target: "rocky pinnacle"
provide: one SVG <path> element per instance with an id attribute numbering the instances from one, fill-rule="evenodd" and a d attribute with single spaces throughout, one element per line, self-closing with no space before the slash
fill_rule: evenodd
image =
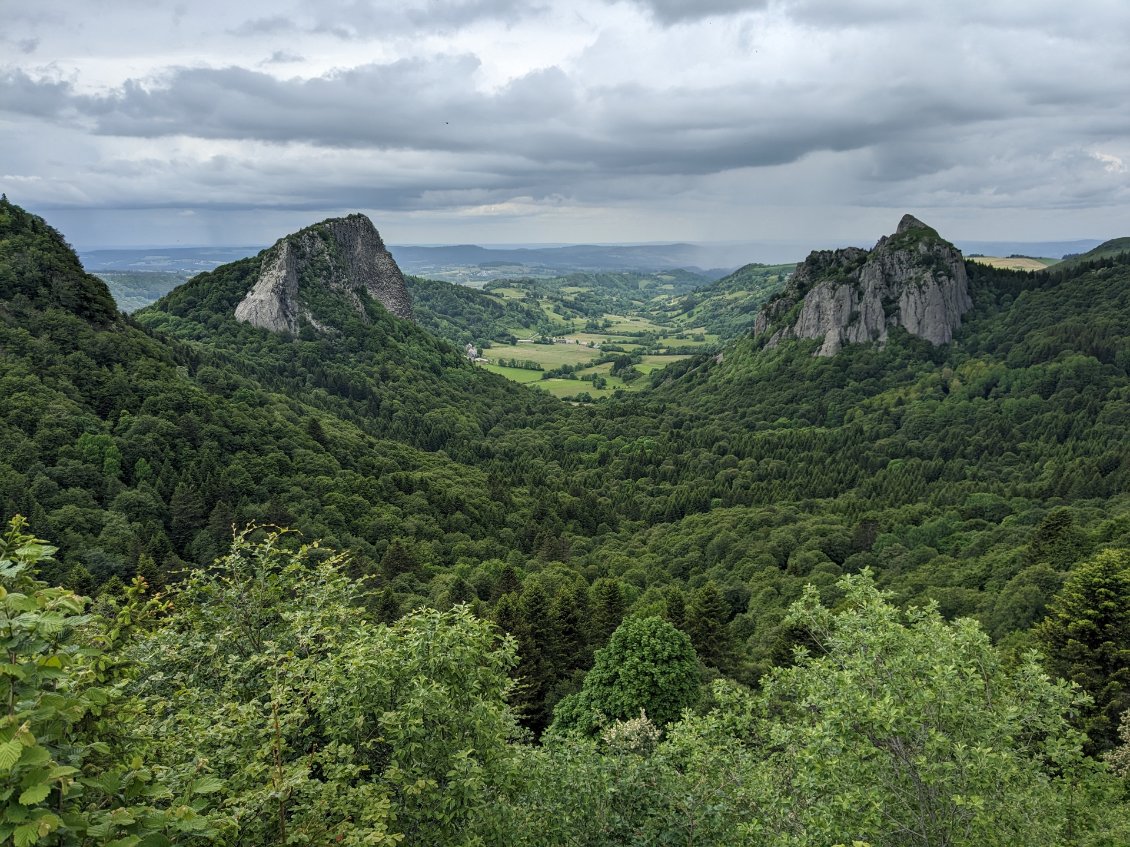
<path id="1" fill-rule="evenodd" d="M 329 219 L 281 239 L 264 254 L 258 279 L 234 311 L 236 319 L 275 332 L 296 334 L 304 318 L 317 327 L 318 322 L 305 305 L 302 288 L 311 284 L 323 286 L 335 292 L 363 314 L 362 294 L 366 295 L 400 318 L 412 320 L 411 302 L 402 274 L 371 221 L 364 215 L 354 214 L 344 218 Z"/>
<path id="2" fill-rule="evenodd" d="M 936 344 L 948 343 L 961 322 L 961 317 L 972 305 L 962 253 L 930 227 L 908 214 L 903 217 L 893 235 L 881 238 L 871 251 L 854 248 L 814 252 L 798 267 L 783 294 L 762 308 L 754 327 L 755 334 L 771 333 L 765 345 L 770 348 L 787 339 L 821 339 L 817 355 L 834 356 L 846 343 L 885 342 L 891 327 L 901 326 L 911 334 Z"/>

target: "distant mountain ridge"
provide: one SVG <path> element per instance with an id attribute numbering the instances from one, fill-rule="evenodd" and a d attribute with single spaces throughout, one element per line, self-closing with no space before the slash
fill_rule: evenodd
<path id="1" fill-rule="evenodd" d="M 1064 262 L 1059 265 L 1061 269 L 1065 266 L 1079 265 L 1090 261 L 1111 258 L 1130 252 L 1130 237 L 1122 237 L 1106 241 L 1083 253 L 1064 256 Z"/>
<path id="2" fill-rule="evenodd" d="M 952 242 L 967 255 L 975 254 L 991 256 L 1002 256 L 1019 255 L 1037 257 L 1060 258 L 1070 254 L 1088 251 L 1102 243 L 1100 239 L 1085 239 L 1042 241 L 991 241 L 956 239 Z"/>
<path id="3" fill-rule="evenodd" d="M 749 247 L 744 245 L 702 245 L 680 243 L 675 244 L 617 245 L 568 245 L 552 247 L 494 247 L 474 245 L 412 246 L 389 245 L 388 249 L 404 273 L 452 281 L 466 281 L 471 269 L 485 281 L 503 276 L 544 275 L 557 276 L 565 273 L 587 271 L 697 269 L 719 277 L 749 261 Z M 213 270 L 217 266 L 254 255 L 264 249 L 260 246 L 108 249 L 78 250 L 83 265 L 90 271 L 155 271 L 193 273 Z"/>

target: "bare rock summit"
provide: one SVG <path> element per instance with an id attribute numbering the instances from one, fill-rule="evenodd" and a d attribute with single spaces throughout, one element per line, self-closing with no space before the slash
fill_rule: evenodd
<path id="1" fill-rule="evenodd" d="M 363 297 L 371 298 L 397 317 L 412 320 L 411 300 L 402 274 L 371 221 L 363 214 L 353 214 L 346 217 L 325 220 L 281 239 L 264 253 L 256 282 L 234 311 L 236 319 L 274 332 L 296 334 L 304 321 L 319 329 L 321 325 L 310 308 L 308 295 L 313 287 L 328 289 L 347 302 L 360 314 L 365 315 Z"/>
<path id="2" fill-rule="evenodd" d="M 870 342 L 885 343 L 890 327 L 901 326 L 909 333 L 936 344 L 949 343 L 964 314 L 972 306 L 963 257 L 959 250 L 914 216 L 905 214 L 893 235 L 881 237 L 873 249 L 848 248 L 831 251 L 814 251 L 798 266 L 783 293 L 763 307 L 754 325 L 754 335 L 769 334 L 765 347 L 773 347 L 788 339 L 818 339 L 822 342 L 816 356 L 833 356 L 846 344 Z"/>

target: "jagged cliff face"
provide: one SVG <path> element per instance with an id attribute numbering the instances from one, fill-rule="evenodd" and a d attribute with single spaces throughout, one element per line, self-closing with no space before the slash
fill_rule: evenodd
<path id="1" fill-rule="evenodd" d="M 787 339 L 822 339 L 819 356 L 834 356 L 846 343 L 885 342 L 891 326 L 903 326 L 908 332 L 936 344 L 949 343 L 964 314 L 972 306 L 963 257 L 953 245 L 941 239 L 935 231 L 912 216 L 905 215 L 893 236 L 881 238 L 871 251 L 854 248 L 813 252 L 797 269 L 782 296 L 764 306 L 754 326 L 755 334 L 771 333 L 765 345 L 770 348 Z"/>
<path id="2" fill-rule="evenodd" d="M 363 315 L 362 291 L 399 317 L 412 320 L 411 302 L 402 274 L 370 220 L 365 215 L 356 214 L 343 218 L 329 219 L 281 239 L 264 255 L 257 281 L 235 310 L 236 319 L 276 332 L 295 334 L 304 320 L 319 328 L 319 323 L 304 302 L 303 286 L 317 285 L 332 289 Z"/>

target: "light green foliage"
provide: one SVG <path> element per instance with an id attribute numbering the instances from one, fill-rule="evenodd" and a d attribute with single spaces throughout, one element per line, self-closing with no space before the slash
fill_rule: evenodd
<path id="1" fill-rule="evenodd" d="M 660 727 L 675 720 L 698 700 L 700 683 L 695 653 L 687 635 L 659 617 L 631 617 L 618 627 L 605 647 L 597 651 L 593 668 L 586 675 L 580 691 L 563 699 L 557 706 L 551 732 L 593 734 L 611 722 L 639 717 L 641 709 Z"/>
<path id="2" fill-rule="evenodd" d="M 35 578 L 34 569 L 56 550 L 26 532 L 24 520 L 17 515 L 0 541 L 0 645 L 4 663 L 0 667 L 0 700 L 4 710 L 0 720 L 0 843 L 17 845 L 108 845 L 148 847 L 206 841 L 214 832 L 204 812 L 206 800 L 198 782 L 180 786 L 174 791 L 167 769 L 150 767 L 124 749 L 122 736 L 135 710 L 115 683 L 124 669 L 115 651 L 127 630 L 148 610 L 138 599 L 142 586 L 136 583 L 127 594 L 127 603 L 113 620 L 103 621 L 83 613 L 87 600 L 61 588 L 48 587 Z"/>
<path id="3" fill-rule="evenodd" d="M 1105 757 L 1113 771 L 1125 778 L 1130 779 L 1130 709 L 1122 714 L 1118 732 L 1120 743 L 1117 747 L 1107 753 Z"/>
<path id="4" fill-rule="evenodd" d="M 886 601 L 867 574 L 841 580 L 846 597 L 838 614 L 823 606 L 812 589 L 791 609 L 790 620 L 806 630 L 817 647 L 813 653 L 800 650 L 796 666 L 771 671 L 756 697 L 718 693 L 723 705 L 709 715 L 674 729 L 672 745 L 683 748 L 690 760 L 717 772 L 716 785 L 724 789 L 726 773 L 740 773 L 730 803 L 749 804 L 749 817 L 739 825 L 753 843 L 824 844 L 857 838 L 878 845 L 1054 845 L 1070 843 L 1084 828 L 1086 793 L 1096 787 L 1081 752 L 1081 735 L 1071 729 L 1066 716 L 1082 702 L 1078 692 L 1045 676 L 1034 653 L 1007 668 L 980 628 L 969 619 L 946 623 L 933 608 L 901 613 Z"/>
<path id="5" fill-rule="evenodd" d="M 281 531 L 248 531 L 237 536 L 230 552 L 209 570 L 193 573 L 172 597 L 177 611 L 138 651 L 144 669 L 136 685 L 154 717 L 138 731 L 171 767 L 183 769 L 191 765 L 223 786 L 224 808 L 232 818 L 232 837 L 238 845 L 333 844 L 455 843 L 455 833 L 472 834 L 482 823 L 485 794 L 505 782 L 509 754 L 505 742 L 515 727 L 503 700 L 514 655 L 509 641 L 497 646 L 495 630 L 460 607 L 448 613 L 420 610 L 389 628 L 364 618 L 357 586 L 343 573 L 346 558 L 312 545 L 292 548 Z"/>

